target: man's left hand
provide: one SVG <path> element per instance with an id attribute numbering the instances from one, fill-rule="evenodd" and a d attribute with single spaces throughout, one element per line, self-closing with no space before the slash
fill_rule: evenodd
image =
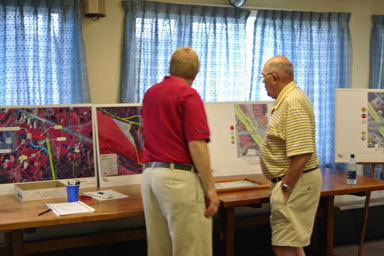
<path id="1" fill-rule="evenodd" d="M 220 202 L 218 199 L 216 191 L 214 187 L 212 185 L 212 188 L 207 189 L 205 192 L 205 202 L 206 204 L 205 217 L 210 217 L 214 215 L 218 210 L 218 209 Z"/>
<path id="2" fill-rule="evenodd" d="M 285 203 L 287 203 L 290 195 L 292 193 L 289 191 L 282 191 L 285 201 Z"/>

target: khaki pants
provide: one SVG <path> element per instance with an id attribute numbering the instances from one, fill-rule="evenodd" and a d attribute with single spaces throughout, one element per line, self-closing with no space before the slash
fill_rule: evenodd
<path id="1" fill-rule="evenodd" d="M 146 227 L 148 250 L 148 256 L 208 256 L 212 255 L 212 219 L 204 217 L 205 205 L 204 195 L 201 182 L 197 174 L 193 172 L 167 168 L 146 168 L 143 173 L 141 183 L 141 189 L 145 214 Z"/>

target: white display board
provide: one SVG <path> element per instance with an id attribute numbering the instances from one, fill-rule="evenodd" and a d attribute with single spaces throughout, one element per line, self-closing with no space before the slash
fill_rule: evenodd
<path id="1" fill-rule="evenodd" d="M 357 162 L 384 162 L 384 90 L 380 89 L 336 89 L 335 129 L 335 162 L 349 162 L 350 154 L 354 154 Z"/>
<path id="2" fill-rule="evenodd" d="M 260 149 L 266 134 L 266 129 L 273 105 L 271 100 L 266 102 L 208 102 L 204 104 L 211 133 L 211 140 L 208 145 L 211 158 L 211 163 L 214 176 L 233 175 L 255 173 L 261 173 L 259 161 Z"/>
<path id="3" fill-rule="evenodd" d="M 141 174 L 143 170 L 142 156 L 143 152 L 143 138 L 139 131 L 141 123 L 140 108 L 141 104 L 95 104 L 93 107 L 93 113 L 94 113 L 96 137 L 98 170 L 99 176 L 99 187 L 106 187 L 140 183 L 141 178 Z"/>
<path id="4" fill-rule="evenodd" d="M 205 108 L 211 133 L 211 140 L 208 145 L 210 151 L 211 161 L 214 176 L 244 174 L 261 172 L 259 161 L 260 148 L 264 139 L 268 122 L 273 104 L 273 102 L 210 102 L 205 104 Z M 105 187 L 139 183 L 142 171 L 142 164 L 143 141 L 138 129 L 141 123 L 140 104 L 95 104 L 93 109 L 95 124 L 98 166 L 100 187 Z"/>

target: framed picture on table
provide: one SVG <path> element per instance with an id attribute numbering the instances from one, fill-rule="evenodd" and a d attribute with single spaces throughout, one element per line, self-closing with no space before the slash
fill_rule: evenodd
<path id="1" fill-rule="evenodd" d="M 241 178 L 231 178 L 219 180 L 215 181 L 215 188 L 218 193 L 236 191 L 242 190 L 257 189 L 262 189 L 269 188 L 271 184 L 262 183 L 258 181 L 243 177 L 239 177 Z"/>

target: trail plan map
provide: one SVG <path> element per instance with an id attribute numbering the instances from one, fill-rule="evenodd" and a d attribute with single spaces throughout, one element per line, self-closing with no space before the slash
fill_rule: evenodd
<path id="1" fill-rule="evenodd" d="M 34 107 L 0 108 L 0 184 L 36 181 L 91 177 L 95 177 L 93 144 L 92 119 L 92 108 L 89 106 L 72 106 L 68 107 L 56 106 L 54 107 Z"/>
<path id="2" fill-rule="evenodd" d="M 96 106 L 97 120 L 98 148 L 99 152 L 99 167 L 101 177 L 107 177 L 138 174 L 141 174 L 143 170 L 142 161 L 141 162 L 143 151 L 143 142 L 141 134 L 139 132 L 139 128 L 141 124 L 140 107 L 138 106 L 127 106 L 118 105 L 114 106 Z"/>

